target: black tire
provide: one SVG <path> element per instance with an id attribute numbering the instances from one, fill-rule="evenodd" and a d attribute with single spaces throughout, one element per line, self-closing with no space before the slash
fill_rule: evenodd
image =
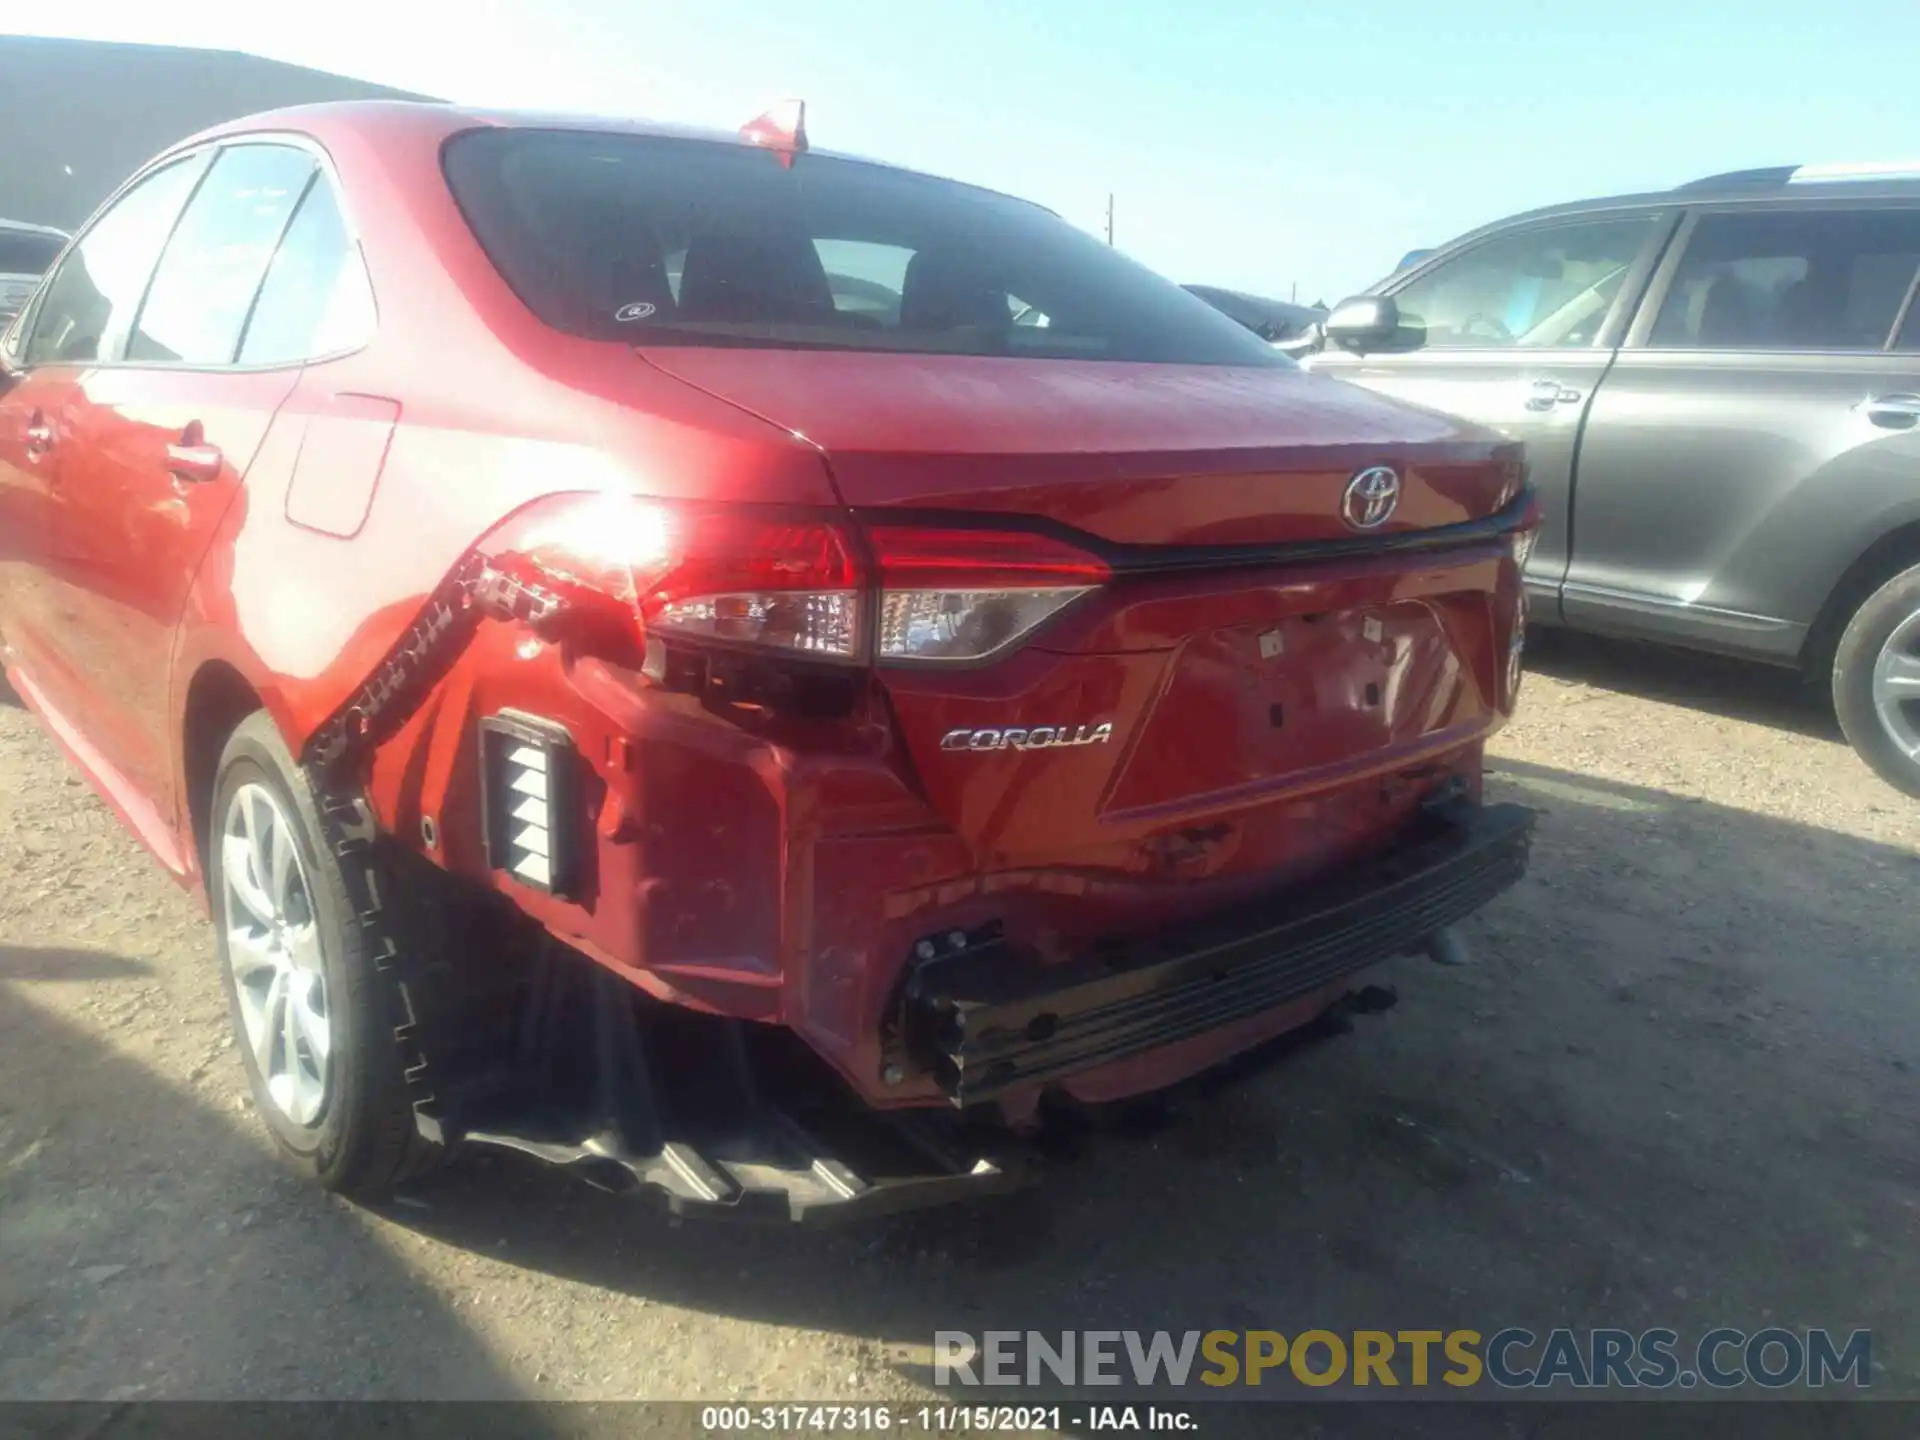
<path id="1" fill-rule="evenodd" d="M 228 740 L 217 771 L 209 817 L 207 880 L 230 1019 L 258 1110 L 281 1150 L 298 1169 L 329 1191 L 371 1201 L 439 1163 L 442 1148 L 419 1135 L 398 1041 L 392 981 L 375 967 L 375 955 L 396 953 L 403 938 L 386 932 L 399 921 L 377 909 L 370 920 L 356 916 L 351 894 L 380 895 L 384 887 L 378 874 L 347 876 L 342 863 L 375 869 L 378 851 L 363 844 L 348 846 L 346 861 L 327 842 L 314 792 L 267 714 L 261 710 L 239 725 Z M 331 1044 L 324 1068 L 324 1105 L 310 1123 L 299 1124 L 273 1100 L 247 1038 L 229 947 L 222 835 L 234 794 L 247 782 L 266 786 L 287 818 L 306 877 L 319 942 Z"/>
<path id="2" fill-rule="evenodd" d="M 1920 797 L 1920 759 L 1908 754 L 1887 729 L 1874 705 L 1873 685 L 1876 662 L 1896 628 L 1920 614 L 1920 566 L 1912 567 L 1888 580 L 1858 607 L 1838 642 L 1832 672 L 1832 692 L 1836 712 L 1844 734 L 1856 752 L 1886 782 L 1910 796 Z M 1911 705 L 1907 713 L 1920 715 L 1920 705 Z"/>

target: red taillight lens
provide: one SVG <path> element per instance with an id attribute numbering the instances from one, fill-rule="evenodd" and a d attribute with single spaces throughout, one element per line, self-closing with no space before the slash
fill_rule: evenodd
<path id="1" fill-rule="evenodd" d="M 879 579 L 876 654 L 882 662 L 956 663 L 983 659 L 1008 648 L 1077 599 L 1111 578 L 1107 564 L 1067 543 L 1042 534 L 1007 531 L 877 525 L 868 530 Z"/>
<path id="2" fill-rule="evenodd" d="M 856 564 L 847 532 L 832 519 L 738 508 L 700 507 L 616 495 L 570 495 L 544 501 L 510 520 L 482 546 L 493 562 L 576 598 L 628 608 L 644 629 L 844 660 L 861 658 L 872 625 L 876 658 L 884 662 L 958 663 L 986 658 L 1012 645 L 1111 575 L 1104 561 L 1052 536 L 1019 531 L 880 525 L 866 531 L 874 562 L 871 576 Z"/>
<path id="3" fill-rule="evenodd" d="M 764 515 L 745 509 L 706 509 L 620 496 L 591 496 L 551 501 L 509 523 L 486 548 L 501 559 L 512 557 L 549 582 L 630 605 L 644 628 L 842 659 L 857 659 L 861 643 L 859 579 L 842 532 L 824 520 Z"/>

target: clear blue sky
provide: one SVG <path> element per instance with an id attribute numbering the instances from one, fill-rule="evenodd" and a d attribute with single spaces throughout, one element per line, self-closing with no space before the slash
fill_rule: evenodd
<path id="1" fill-rule="evenodd" d="M 691 0 L 163 0 L 160 4 L 81 0 L 42 21 L 45 33 L 238 49 L 465 101 L 634 114 L 734 127 L 785 94 L 806 97 L 813 141 L 1036 198 L 1091 231 L 1103 228 L 1107 192 L 1116 193 L 1118 244 L 1174 279 L 1331 301 L 1387 272 L 1403 252 L 1535 204 L 1674 183 L 1715 170 L 1823 159 L 1920 160 L 1920 4 L 1913 0 L 1608 0 L 1590 5 L 1514 0 Z"/>

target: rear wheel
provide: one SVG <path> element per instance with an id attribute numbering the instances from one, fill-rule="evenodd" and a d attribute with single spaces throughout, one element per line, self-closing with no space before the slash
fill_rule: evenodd
<path id="1" fill-rule="evenodd" d="M 1870 596 L 1853 615 L 1837 646 L 1832 679 L 1834 703 L 1843 730 L 1855 750 L 1882 778 L 1909 795 L 1920 797 L 1920 565 L 1893 577 Z"/>
<path id="2" fill-rule="evenodd" d="M 231 1022 L 259 1111 L 285 1155 L 327 1189 L 371 1199 L 438 1160 L 440 1150 L 417 1134 L 386 987 L 371 958 L 383 936 L 356 918 L 340 859 L 327 843 L 312 790 L 264 711 L 241 723 L 225 746 L 215 782 L 207 874 Z"/>

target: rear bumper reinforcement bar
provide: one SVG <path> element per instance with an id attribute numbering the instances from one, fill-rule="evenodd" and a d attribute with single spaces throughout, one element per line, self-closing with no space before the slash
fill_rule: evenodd
<path id="1" fill-rule="evenodd" d="M 1395 956 L 1416 950 L 1427 937 L 1475 912 L 1524 876 L 1535 814 L 1519 806 L 1477 807 L 1457 804 L 1430 815 L 1422 834 L 1374 861 L 1309 887 L 1166 931 L 1097 947 L 1092 955 L 1065 964 L 1045 965 L 1012 947 L 994 931 L 921 942 L 904 991 L 900 1028 L 910 1060 L 933 1071 L 955 1105 L 964 1105 L 1145 1053 L 1274 1009 Z"/>

